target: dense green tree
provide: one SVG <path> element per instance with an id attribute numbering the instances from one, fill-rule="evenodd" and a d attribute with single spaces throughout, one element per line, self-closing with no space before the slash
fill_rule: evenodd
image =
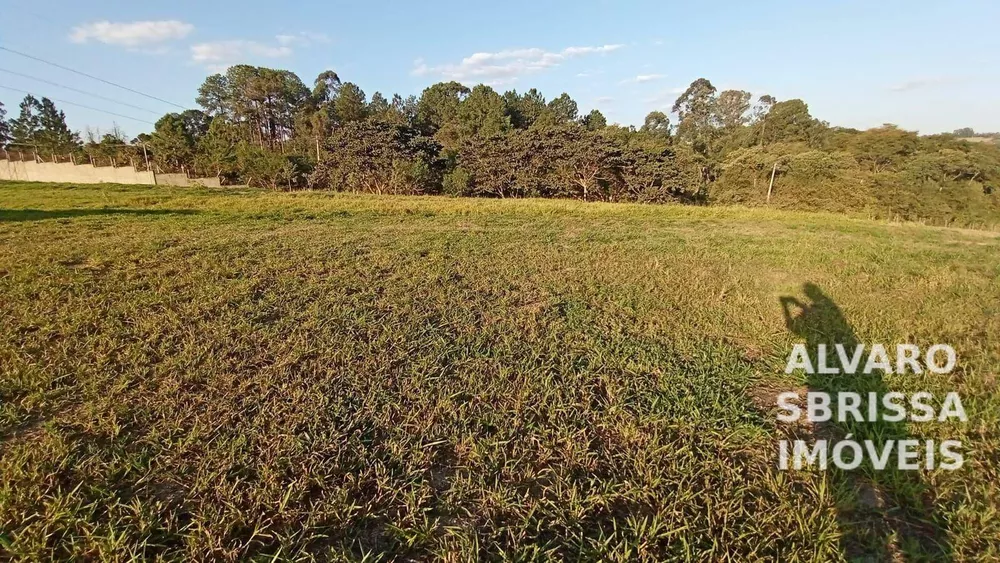
<path id="1" fill-rule="evenodd" d="M 621 149 L 605 137 L 579 127 L 565 126 L 540 131 L 542 152 L 543 157 L 551 160 L 554 166 L 554 173 L 556 196 L 569 197 L 579 197 L 585 201 L 614 199 L 613 195 L 619 190 L 621 166 Z"/>
<path id="2" fill-rule="evenodd" d="M 366 114 L 368 118 L 385 121 L 389 120 L 390 116 L 391 107 L 388 100 L 379 92 L 375 92 L 372 96 L 367 109 Z"/>
<path id="3" fill-rule="evenodd" d="M 417 118 L 419 126 L 427 134 L 433 134 L 450 123 L 455 123 L 461 101 L 471 92 L 468 88 L 457 82 L 452 81 L 434 84 L 423 91 L 417 105 Z"/>
<path id="4" fill-rule="evenodd" d="M 236 163 L 245 182 L 249 185 L 257 187 L 267 187 L 275 190 L 282 189 L 290 189 L 303 183 L 308 169 L 299 155 L 285 154 L 241 140 L 236 146 L 235 151 Z"/>
<path id="5" fill-rule="evenodd" d="M 719 93 L 713 105 L 713 125 L 716 129 L 716 136 L 717 140 L 713 147 L 717 154 L 712 157 L 720 159 L 728 152 L 739 149 L 752 143 L 752 130 L 745 126 L 750 122 L 751 115 L 749 114 L 751 93 L 739 90 L 726 90 Z"/>
<path id="6" fill-rule="evenodd" d="M 678 139 L 691 145 L 696 152 L 707 155 L 711 153 L 713 142 L 716 136 L 716 132 L 713 121 L 716 98 L 716 88 L 706 78 L 699 78 L 693 82 L 677 99 L 671 110 L 678 115 L 678 124 L 676 132 Z"/>
<path id="7" fill-rule="evenodd" d="M 41 108 L 41 104 L 38 99 L 31 95 L 27 95 L 19 105 L 19 113 L 18 117 L 11 120 L 11 130 L 12 142 L 19 148 L 38 147 L 38 139 L 41 128 L 40 116 Z"/>
<path id="8" fill-rule="evenodd" d="M 471 136 L 494 136 L 502 133 L 511 128 L 510 120 L 505 111 L 503 100 L 499 94 L 490 87 L 485 85 L 478 85 L 472 89 L 469 94 L 459 105 L 456 117 L 461 138 L 467 138 Z"/>
<path id="9" fill-rule="evenodd" d="M 636 146 L 625 149 L 621 158 L 621 168 L 622 190 L 614 199 L 647 203 L 663 203 L 672 201 L 699 202 L 704 200 L 705 188 L 701 171 L 703 165 L 699 163 L 699 157 L 687 146 L 651 150 L 646 148 Z"/>
<path id="10" fill-rule="evenodd" d="M 473 137 L 461 146 L 458 156 L 461 172 L 461 180 L 452 179 L 449 186 L 449 192 L 456 193 L 462 188 L 461 195 L 484 197 L 519 197 L 527 195 L 541 195 L 537 190 L 537 184 L 542 182 L 541 174 L 532 168 L 531 144 L 526 139 L 527 131 L 516 130 L 509 134 L 490 138 L 480 137 Z"/>
<path id="11" fill-rule="evenodd" d="M 548 103 L 545 110 L 539 116 L 535 123 L 536 125 L 549 127 L 565 125 L 576 121 L 578 117 L 578 104 L 567 93 L 563 93 Z"/>
<path id="12" fill-rule="evenodd" d="M 229 181 L 235 180 L 241 173 L 237 157 L 236 148 L 240 141 L 238 133 L 233 126 L 224 120 L 212 120 L 206 135 L 202 136 L 198 143 L 195 163 L 198 169 L 217 177 Z"/>
<path id="13" fill-rule="evenodd" d="M 354 83 L 348 82 L 342 84 L 333 102 L 333 111 L 337 123 L 340 124 L 366 119 L 368 112 L 368 108 L 364 91 Z"/>
<path id="14" fill-rule="evenodd" d="M 319 74 L 315 80 L 312 95 L 313 99 L 318 103 L 324 103 L 332 101 L 337 95 L 341 86 L 341 81 L 337 73 L 331 70 L 327 70 Z"/>
<path id="15" fill-rule="evenodd" d="M 18 117 L 11 121 L 10 127 L 14 145 L 23 148 L 31 147 L 33 151 L 49 154 L 63 155 L 76 151 L 80 146 L 80 139 L 78 134 L 70 130 L 66 123 L 65 114 L 49 99 L 44 97 L 40 100 L 28 94 L 19 105 L 20 112 Z"/>
<path id="16" fill-rule="evenodd" d="M 658 111 L 652 111 L 645 117 L 644 122 L 640 130 L 641 131 L 655 138 L 663 140 L 669 140 L 671 135 L 671 127 L 669 118 L 664 112 Z"/>
<path id="17" fill-rule="evenodd" d="M 374 120 L 348 122 L 336 129 L 324 145 L 325 150 L 321 161 L 309 179 L 310 186 L 375 193 L 418 194 L 436 190 L 440 185 L 442 164 L 438 158 L 440 146 L 431 139 L 421 135 L 417 129 Z"/>
<path id="18" fill-rule="evenodd" d="M 185 130 L 192 138 L 196 142 L 208 132 L 210 125 L 212 121 L 212 117 L 208 114 L 199 110 L 192 109 L 183 111 L 179 115 Z"/>
<path id="19" fill-rule="evenodd" d="M 297 109 L 294 122 L 294 134 L 297 139 L 296 144 L 298 150 L 308 153 L 318 160 L 318 146 L 322 139 L 328 136 L 336 120 L 333 104 L 341 88 L 341 82 L 337 73 L 331 70 L 326 70 L 318 75 L 314 82 L 312 92 Z"/>
<path id="20" fill-rule="evenodd" d="M 810 115 L 807 104 L 798 99 L 776 102 L 768 112 L 766 117 L 767 129 L 763 136 L 765 144 L 780 142 L 802 142 L 814 147 L 818 146 L 826 126 Z"/>
<path id="21" fill-rule="evenodd" d="M 191 164 L 194 156 L 194 140 L 190 138 L 184 127 L 184 122 L 178 113 L 169 113 L 157 120 L 149 140 L 149 148 L 153 154 L 153 158 L 162 169 L 172 170 L 178 170 L 183 166 Z"/>
<path id="22" fill-rule="evenodd" d="M 67 125 L 65 113 L 57 108 L 50 99 L 42 97 L 38 116 L 40 129 L 38 135 L 39 146 L 49 152 L 60 155 L 68 154 L 78 149 L 81 143 L 79 135 L 71 130 Z"/>
<path id="23" fill-rule="evenodd" d="M 537 89 L 532 88 L 523 95 L 519 95 L 516 90 L 510 90 L 503 95 L 505 111 L 512 126 L 519 129 L 525 129 L 529 127 L 546 111 L 547 105 L 544 97 Z"/>
<path id="24" fill-rule="evenodd" d="M 764 144 L 767 125 L 767 117 L 777 100 L 772 96 L 766 94 L 759 97 L 757 101 L 752 108 L 750 121 L 753 129 L 752 136 L 752 142 L 763 146 Z"/>
<path id="25" fill-rule="evenodd" d="M 391 105 L 389 116 L 389 121 L 395 124 L 413 127 L 417 127 L 417 115 L 418 101 L 416 96 L 409 96 L 405 99 L 398 94 L 394 94 Z"/>
<path id="26" fill-rule="evenodd" d="M 0 148 L 5 147 L 11 140 L 10 125 L 6 118 L 6 111 L 3 104 L 0 102 Z"/>
<path id="27" fill-rule="evenodd" d="M 524 119 L 521 113 L 520 103 L 522 98 L 514 88 L 505 92 L 502 96 L 502 100 L 505 114 L 512 127 L 517 128 L 525 128 L 522 124 Z"/>
<path id="28" fill-rule="evenodd" d="M 607 125 L 607 121 L 604 115 L 597 109 L 594 109 L 582 119 L 582 123 L 587 130 L 594 131 L 604 129 Z"/>
<path id="29" fill-rule="evenodd" d="M 704 187 L 699 165 L 691 159 L 678 159 L 673 151 L 663 148 L 648 150 L 639 143 L 631 147 L 629 137 L 638 134 L 633 130 L 613 125 L 597 133 L 573 124 L 559 126 L 535 127 L 489 138 L 477 137 L 462 145 L 458 155 L 460 173 L 449 180 L 448 193 L 498 197 L 569 197 L 587 200 L 620 200 L 658 202 L 699 199 Z"/>
<path id="30" fill-rule="evenodd" d="M 848 148 L 855 154 L 858 162 L 876 174 L 883 172 L 891 168 L 897 168 L 901 166 L 904 160 L 918 152 L 920 145 L 920 140 L 916 133 L 903 130 L 892 124 L 886 124 L 881 127 L 869 130 L 853 137 Z"/>
<path id="31" fill-rule="evenodd" d="M 222 118 L 230 121 L 241 130 L 241 137 L 262 147 L 283 147 L 293 136 L 296 119 L 302 109 L 311 99 L 310 92 L 295 74 L 288 71 L 242 65 L 235 65 L 227 70 L 226 75 L 210 75 L 199 89 L 197 101 L 210 116 Z"/>
<path id="32" fill-rule="evenodd" d="M 207 77 L 198 90 L 197 103 L 203 107 L 208 114 L 226 119 L 235 119 L 234 110 L 235 101 L 231 99 L 231 93 L 227 76 L 220 74 L 215 74 Z"/>
<path id="33" fill-rule="evenodd" d="M 748 120 L 747 112 L 750 108 L 750 102 L 751 96 L 750 92 L 739 90 L 725 90 L 718 95 L 713 108 L 717 125 L 723 130 L 725 134 L 730 134 L 746 124 Z"/>
<path id="34" fill-rule="evenodd" d="M 612 124 L 605 127 L 600 133 L 607 138 L 618 145 L 624 148 L 633 146 L 641 136 L 645 136 L 645 133 L 642 133 L 633 126 L 629 125 Z"/>
<path id="35" fill-rule="evenodd" d="M 214 120 L 208 113 L 197 110 L 186 110 L 180 113 L 169 113 L 158 120 L 154 126 L 154 131 L 149 137 L 147 145 L 155 163 L 162 169 L 176 171 L 183 168 L 190 169 L 195 163 L 200 140 L 207 135 Z M 220 125 L 227 120 L 220 115 L 218 119 Z"/>

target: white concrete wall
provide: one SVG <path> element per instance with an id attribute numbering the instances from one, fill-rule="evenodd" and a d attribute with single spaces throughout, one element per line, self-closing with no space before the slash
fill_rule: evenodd
<path id="1" fill-rule="evenodd" d="M 114 183 L 152 185 L 156 183 L 154 174 L 150 171 L 137 171 L 132 166 L 120 167 L 95 167 L 89 164 L 75 165 L 71 163 L 40 163 L 32 161 L 14 161 L 0 160 L 0 179 L 45 182 L 84 183 Z"/>
<path id="2" fill-rule="evenodd" d="M 73 183 L 110 183 L 152 185 L 167 185 L 185 187 L 193 186 L 220 187 L 219 178 L 188 178 L 183 174 L 155 174 L 150 171 L 139 171 L 130 166 L 118 167 L 96 167 L 90 164 L 54 163 L 40 163 L 32 161 L 11 161 L 0 159 L 0 180 L 8 180 Z"/>

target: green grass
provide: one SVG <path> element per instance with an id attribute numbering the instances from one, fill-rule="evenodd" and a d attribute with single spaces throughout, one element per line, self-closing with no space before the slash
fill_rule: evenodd
<path id="1" fill-rule="evenodd" d="M 726 208 L 593 204 L 565 201 L 470 200 L 99 185 L 89 186 L 1 183 L 0 208 L 0 553 L 13 558 L 310 559 L 573 559 L 824 560 L 862 556 L 896 560 L 1000 558 L 1000 408 L 996 379 L 1000 357 L 1000 242 L 997 233 L 871 222 L 829 215 Z M 777 440 L 786 435 L 760 397 L 812 383 L 782 372 L 791 344 L 810 337 L 785 325 L 780 298 L 804 296 L 807 282 L 823 291 L 836 330 L 863 342 L 950 342 L 959 353 L 959 367 L 949 376 L 885 376 L 891 390 L 959 391 L 971 421 L 908 425 L 911 437 L 964 440 L 968 460 L 962 470 L 903 475 L 897 472 L 777 471 Z M 878 506 L 864 498 L 874 488 Z"/>

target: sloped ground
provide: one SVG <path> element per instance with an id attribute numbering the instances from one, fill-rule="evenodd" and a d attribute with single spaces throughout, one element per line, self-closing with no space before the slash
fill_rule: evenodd
<path id="1" fill-rule="evenodd" d="M 1000 241 L 996 233 L 874 223 L 826 215 L 733 209 L 361 196 L 336 194 L 4 183 L 0 188 L 0 547 L 11 558 L 400 558 L 745 559 L 818 560 L 862 555 L 899 559 L 1000 557 L 997 367 L 1000 363 Z M 968 460 L 959 472 L 777 471 L 777 441 L 786 435 L 767 406 L 773 392 L 807 383 L 782 371 L 791 345 L 809 337 L 785 321 L 780 298 L 817 301 L 813 286 L 842 316 L 840 330 L 863 342 L 951 343 L 959 353 L 959 368 L 947 376 L 885 376 L 892 391 L 959 391 L 971 421 L 908 425 L 911 438 L 963 440 Z"/>

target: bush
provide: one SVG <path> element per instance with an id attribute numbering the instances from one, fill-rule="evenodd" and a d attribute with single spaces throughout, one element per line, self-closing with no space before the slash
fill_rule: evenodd
<path id="1" fill-rule="evenodd" d="M 588 200 L 656 202 L 698 200 L 703 184 L 699 163 L 690 151 L 658 150 L 626 146 L 614 137 L 587 130 L 579 125 L 570 125 L 517 130 L 488 138 L 470 138 L 459 149 L 458 158 L 463 174 L 449 181 L 445 191 L 470 195 L 501 197 L 564 197 Z"/>
<path id="2" fill-rule="evenodd" d="M 377 193 L 408 194 L 438 193 L 444 161 L 440 157 L 440 146 L 430 138 L 421 136 L 417 130 L 406 126 L 369 120 L 347 123 L 337 128 L 325 145 L 326 151 L 309 180 L 310 186 L 330 189 Z"/>
<path id="3" fill-rule="evenodd" d="M 283 154 L 242 141 L 236 148 L 236 163 L 244 182 L 251 186 L 266 187 L 273 189 L 291 189 L 305 185 L 309 173 L 308 162 L 300 156 Z"/>
<path id="4" fill-rule="evenodd" d="M 470 190 L 472 182 L 472 175 L 461 166 L 457 166 L 443 177 L 443 193 L 447 195 L 456 196 L 465 196 L 470 195 Z"/>

